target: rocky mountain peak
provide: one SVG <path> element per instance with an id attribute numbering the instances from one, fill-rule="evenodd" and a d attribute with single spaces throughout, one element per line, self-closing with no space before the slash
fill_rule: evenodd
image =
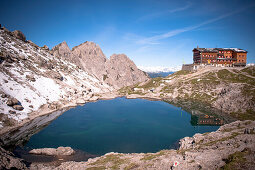
<path id="1" fill-rule="evenodd" d="M 70 59 L 72 54 L 70 49 L 67 44 L 66 41 L 63 41 L 63 42 L 57 45 L 52 48 L 53 55 L 60 57 L 64 57 L 65 58 Z"/>
<path id="2" fill-rule="evenodd" d="M 25 36 L 21 31 L 17 30 L 16 30 L 12 32 L 12 35 L 16 37 L 18 39 L 23 40 L 21 41 L 26 41 L 26 37 Z"/>
<path id="3" fill-rule="evenodd" d="M 96 77 L 100 80 L 103 80 L 103 76 L 106 72 L 105 65 L 105 61 L 106 63 L 107 59 L 99 46 L 92 42 L 89 42 L 87 41 L 77 46 L 72 49 L 72 53 L 77 60 L 77 57 L 82 68 Z"/>
<path id="4" fill-rule="evenodd" d="M 66 58 L 82 68 L 84 70 L 95 77 L 101 81 L 104 81 L 116 88 L 120 88 L 127 85 L 131 85 L 148 79 L 147 75 L 137 68 L 134 62 L 128 58 L 125 54 L 113 54 L 108 60 L 106 57 L 100 47 L 100 46 L 93 42 L 87 41 L 75 47 L 73 47 L 71 51 L 65 42 L 58 45 L 52 49 L 54 55 Z"/>
<path id="5" fill-rule="evenodd" d="M 148 78 L 146 74 L 142 71 L 138 69 L 134 62 L 128 58 L 125 54 L 113 54 L 107 62 L 106 64 L 107 72 L 108 73 L 106 78 L 105 79 L 106 82 L 110 84 L 114 84 L 112 85 L 117 88 L 131 85 L 136 84 L 136 83 L 146 81 Z"/>

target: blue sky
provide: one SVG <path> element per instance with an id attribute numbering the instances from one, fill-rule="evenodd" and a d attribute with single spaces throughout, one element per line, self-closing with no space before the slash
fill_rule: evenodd
<path id="1" fill-rule="evenodd" d="M 255 1 L 251 0 L 191 0 L 193 1 L 183 0 L 174 1 L 168 0 L 71 0 L 53 0 L 49 1 L 45 0 L 0 0 L 0 23 L 10 30 L 19 29 L 26 35 L 27 39 L 31 40 L 40 46 L 47 45 L 51 48 L 65 40 L 70 48 L 86 41 L 92 41 L 98 44 L 108 58 L 114 53 L 124 53 L 130 57 L 137 65 L 144 66 L 163 66 L 168 67 L 181 65 L 183 63 L 192 63 L 192 49 L 197 46 L 210 48 L 217 47 L 235 47 L 244 49 L 248 51 L 248 63 L 255 63 Z"/>

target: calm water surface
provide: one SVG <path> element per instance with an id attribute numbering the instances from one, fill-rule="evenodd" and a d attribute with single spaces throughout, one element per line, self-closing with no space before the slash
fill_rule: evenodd
<path id="1" fill-rule="evenodd" d="M 62 146 L 68 146 L 93 154 L 103 154 L 109 152 L 121 152 L 126 153 L 137 152 L 156 152 L 163 149 L 173 148 L 175 143 L 181 138 L 188 136 L 192 136 L 196 133 L 203 133 L 217 130 L 220 126 L 191 126 L 191 115 L 177 107 L 161 101 L 151 101 L 143 99 L 135 99 L 117 98 L 112 100 L 103 100 L 92 103 L 88 103 L 83 106 L 79 106 L 64 113 L 45 128 L 38 133 L 32 136 L 25 146 L 31 148 L 57 147 Z"/>

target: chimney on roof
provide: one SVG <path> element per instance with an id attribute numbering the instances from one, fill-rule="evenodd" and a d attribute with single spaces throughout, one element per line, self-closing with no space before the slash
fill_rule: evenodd
<path id="1" fill-rule="evenodd" d="M 199 48 L 198 44 L 197 46 L 197 50 Z"/>

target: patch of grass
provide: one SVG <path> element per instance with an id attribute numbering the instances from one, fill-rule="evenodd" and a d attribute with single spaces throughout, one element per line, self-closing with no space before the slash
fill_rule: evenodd
<path id="1" fill-rule="evenodd" d="M 123 95 L 128 94 L 133 92 L 133 91 L 131 86 L 126 86 L 128 87 L 124 87 L 120 89 L 119 88 L 119 93 L 121 94 L 125 94 Z"/>
<path id="2" fill-rule="evenodd" d="M 251 124 L 251 121 L 248 121 L 243 124 L 247 125 Z"/>
<path id="3" fill-rule="evenodd" d="M 121 160 L 120 155 L 111 154 L 97 160 L 97 161 L 90 164 L 90 165 L 94 166 L 92 165 L 106 165 L 107 163 L 111 163 L 111 167 L 109 168 L 114 169 L 119 169 L 119 166 L 122 164 L 128 163 L 128 160 L 124 159 L 122 159 Z"/>
<path id="4" fill-rule="evenodd" d="M 132 163 L 130 164 L 124 168 L 124 170 L 128 170 L 135 169 L 139 167 L 139 165 L 134 163 Z"/>
<path id="5" fill-rule="evenodd" d="M 164 78 L 160 77 L 158 77 L 150 79 L 147 83 L 141 86 L 138 86 L 138 88 L 142 88 L 147 89 L 158 87 L 160 85 L 160 81 Z"/>
<path id="6" fill-rule="evenodd" d="M 202 145 L 207 146 L 212 146 L 212 145 L 217 143 L 220 142 L 221 142 L 232 139 L 233 138 L 234 138 L 240 134 L 236 132 L 233 133 L 229 136 L 228 137 L 224 137 L 220 139 L 213 141 L 208 142 Z"/>
<path id="7" fill-rule="evenodd" d="M 166 154 L 166 151 L 164 150 L 159 151 L 161 152 L 155 153 L 151 153 L 145 154 L 145 156 L 140 160 L 145 160 L 145 161 L 154 159 L 161 156 Z"/>
<path id="8" fill-rule="evenodd" d="M 174 87 L 175 86 L 168 86 L 168 85 L 164 87 L 161 89 L 161 92 L 166 93 L 173 93 Z"/>
<path id="9" fill-rule="evenodd" d="M 207 86 L 212 86 L 212 85 L 214 86 L 218 84 L 220 84 L 220 82 L 217 77 L 215 73 L 209 72 L 211 73 L 207 73 L 203 75 L 200 79 L 196 78 L 189 81 L 192 85 L 197 85 L 195 86 L 199 85 L 200 87 L 202 86 L 209 85 Z"/>
<path id="10" fill-rule="evenodd" d="M 194 163 L 195 161 L 196 160 L 193 160 L 189 161 L 189 163 Z"/>
<path id="11" fill-rule="evenodd" d="M 218 77 L 223 81 L 225 82 L 240 83 L 245 83 L 253 85 L 255 84 L 255 79 L 248 77 L 242 74 L 235 74 L 225 69 L 222 69 L 217 72 Z"/>
<path id="12" fill-rule="evenodd" d="M 228 128 L 221 130 L 221 132 L 230 132 L 236 129 L 237 128 Z"/>
<path id="13" fill-rule="evenodd" d="M 103 79 L 104 81 L 109 77 L 107 75 L 103 75 Z"/>
<path id="14" fill-rule="evenodd" d="M 201 135 L 205 136 L 211 132 L 205 132 L 207 133 L 204 133 Z"/>
<path id="15" fill-rule="evenodd" d="M 241 152 L 236 152 L 228 156 L 228 158 L 224 160 L 226 163 L 222 168 L 221 166 L 221 170 L 226 170 L 241 169 L 245 169 L 245 166 L 247 166 L 247 159 L 244 157 L 246 156 L 250 154 L 251 154 L 251 150 L 249 149 L 245 149 Z"/>
<path id="16" fill-rule="evenodd" d="M 244 84 L 244 85 L 241 90 L 243 96 L 252 98 L 249 100 L 254 103 L 253 104 L 254 106 L 255 102 L 255 87 L 254 86 L 255 84 L 253 85 Z"/>
<path id="17" fill-rule="evenodd" d="M 255 120 L 255 111 L 251 109 L 247 109 L 249 110 L 246 110 L 246 112 L 240 112 L 242 111 L 238 112 L 231 112 L 230 114 L 231 116 L 236 118 L 240 120 Z"/>
<path id="18" fill-rule="evenodd" d="M 248 67 L 241 70 L 243 72 L 245 72 L 252 76 L 255 76 L 255 67 L 253 66 L 249 67 Z"/>
<path id="19" fill-rule="evenodd" d="M 105 170 L 107 168 L 103 166 L 98 166 L 100 167 L 92 167 L 86 169 L 88 170 Z"/>
<path id="20" fill-rule="evenodd" d="M 169 76 L 175 76 L 186 75 L 192 72 L 184 70 L 179 70 L 181 71 L 178 71 L 174 73 L 171 75 Z"/>
<path id="21" fill-rule="evenodd" d="M 190 150 L 192 149 L 179 149 L 175 152 L 177 152 L 177 154 L 185 155 L 185 152 Z"/>

